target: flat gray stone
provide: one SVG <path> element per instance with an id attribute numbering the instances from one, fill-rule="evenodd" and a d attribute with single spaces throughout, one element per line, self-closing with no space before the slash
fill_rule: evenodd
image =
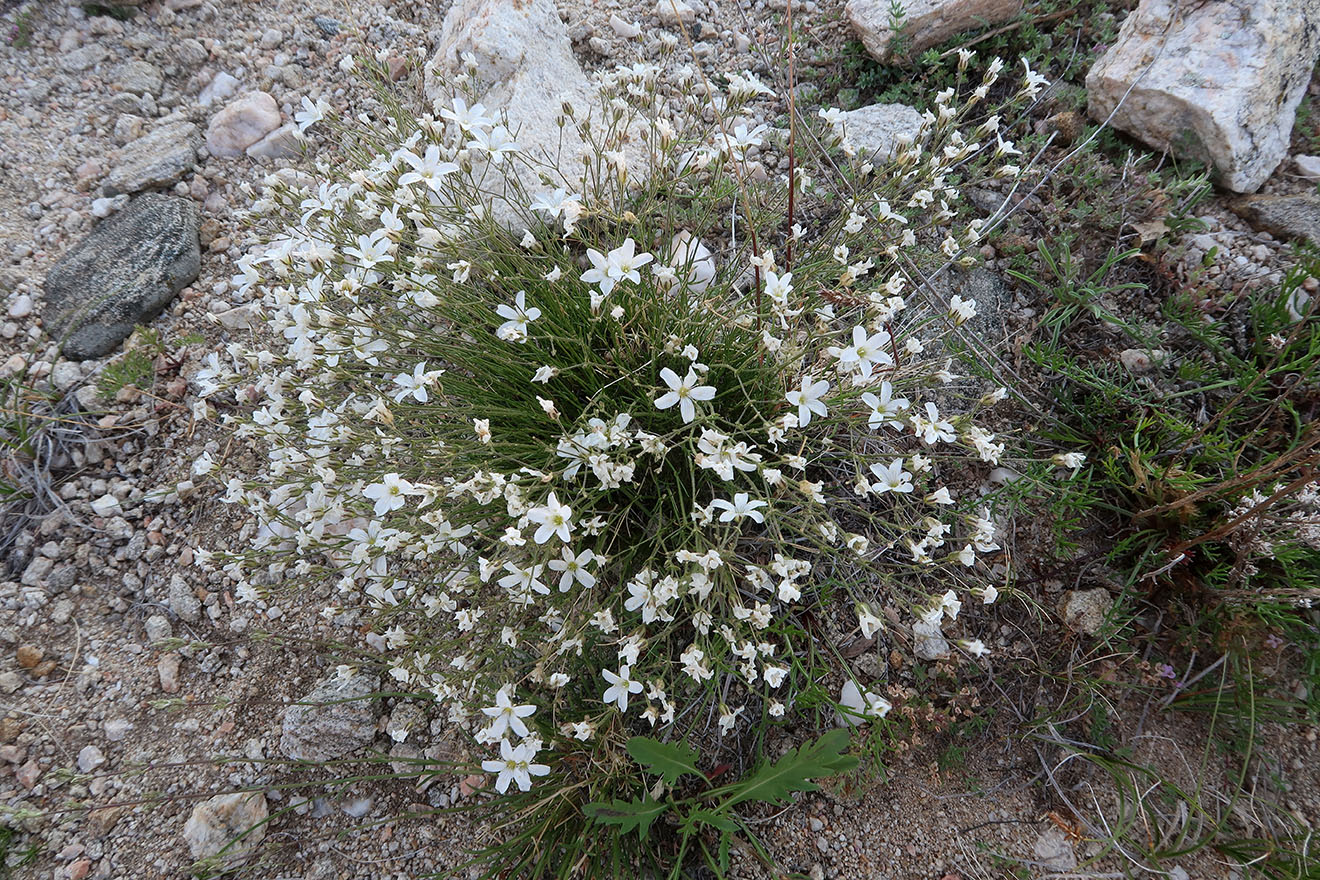
<path id="1" fill-rule="evenodd" d="M 148 188 L 171 186 L 194 168 L 197 161 L 196 149 L 200 142 L 200 131 L 195 124 L 185 121 L 176 121 L 162 125 L 120 148 L 111 157 L 111 170 L 103 182 L 103 190 L 107 196 L 137 192 Z"/>
<path id="2" fill-rule="evenodd" d="M 1289 239 L 1301 239 L 1320 245 L 1320 197 L 1309 195 L 1279 196 L 1265 195 L 1242 197 L 1232 205 L 1233 209 L 1256 229 L 1267 231 L 1278 237 Z"/>
<path id="3" fill-rule="evenodd" d="M 122 64 L 115 68 L 111 75 L 112 80 L 124 91 L 136 95 L 151 95 L 159 98 L 163 88 L 163 75 L 160 69 L 145 60 L 133 59 Z"/>
<path id="4" fill-rule="evenodd" d="M 134 199 L 119 213 L 98 225 L 89 235 L 64 254 L 46 276 L 43 323 L 61 343 L 64 356 L 75 361 L 101 357 L 113 352 L 137 325 L 154 319 L 177 294 L 198 276 L 201 261 L 198 234 L 200 219 L 196 205 L 190 200 L 158 194 L 145 194 Z"/>
<path id="5" fill-rule="evenodd" d="M 341 757 L 369 745 L 375 737 L 380 699 L 369 696 L 379 689 L 379 676 L 359 671 L 344 679 L 335 674 L 323 680 L 298 704 L 289 707 L 283 720 L 280 752 L 293 760 L 324 761 Z"/>
<path id="6" fill-rule="evenodd" d="M 899 103 L 889 104 L 874 104 L 844 113 L 844 135 L 846 141 L 875 162 L 889 162 L 901 144 L 913 142 L 921 131 L 923 120 L 921 114 L 912 107 Z"/>

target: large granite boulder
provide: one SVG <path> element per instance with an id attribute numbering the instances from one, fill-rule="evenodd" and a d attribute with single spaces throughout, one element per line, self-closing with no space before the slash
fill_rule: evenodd
<path id="1" fill-rule="evenodd" d="M 111 354 L 137 325 L 152 321 L 182 289 L 197 278 L 200 266 L 199 211 L 192 200 L 152 193 L 134 198 L 122 211 L 102 223 L 64 255 L 46 275 L 43 321 L 51 335 L 61 341 L 63 356 L 77 361 Z"/>
<path id="2" fill-rule="evenodd" d="M 1016 15 L 1022 7 L 1022 0 L 904 0 L 903 46 L 909 57 L 944 42 L 961 32 L 1004 21 Z M 893 61 L 895 32 L 892 27 L 891 0 L 847 0 L 846 12 L 859 38 L 873 57 L 882 62 Z"/>
<path id="3" fill-rule="evenodd" d="M 1296 113 L 1320 51 L 1320 3 L 1315 0 L 1218 0 L 1190 3 L 1179 0 L 1143 0 L 1122 24 L 1116 44 L 1093 66 L 1087 77 L 1088 111 L 1095 120 L 1105 120 L 1156 149 L 1211 165 L 1221 186 L 1237 192 L 1254 192 L 1285 157 Z"/>

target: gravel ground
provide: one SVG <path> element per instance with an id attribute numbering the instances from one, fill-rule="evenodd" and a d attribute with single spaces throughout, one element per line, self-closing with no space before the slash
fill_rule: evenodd
<path id="1" fill-rule="evenodd" d="M 201 210 L 201 273 L 154 324 L 165 343 L 152 393 L 123 392 L 107 403 L 95 391 L 105 360 L 57 364 L 41 335 L 41 281 L 56 259 L 114 209 L 113 176 L 141 156 L 125 146 L 161 125 L 191 123 L 203 132 L 226 99 L 206 103 L 222 74 L 270 95 L 286 125 L 305 97 L 348 109 L 366 100 L 366 90 L 337 67 L 345 52 L 382 50 L 395 59 L 433 42 L 448 3 L 231 2 L 180 0 L 143 4 L 128 20 L 86 15 L 81 5 L 32 1 L 31 46 L 0 45 L 0 360 L 9 373 L 23 362 L 94 413 L 63 463 L 83 470 L 58 491 L 64 505 L 18 533 L 0 572 L 0 799 L 14 811 L 10 860 L 31 848 L 35 858 L 13 876 L 63 879 L 185 877 L 192 862 L 182 830 L 197 801 L 238 787 L 264 790 L 272 816 L 261 851 L 247 864 L 254 877 L 413 878 L 453 864 L 480 830 L 458 819 L 428 814 L 462 797 L 457 779 L 420 789 L 408 780 L 358 782 L 346 790 L 313 783 L 333 775 L 373 771 L 359 765 L 313 770 L 278 763 L 284 710 L 333 671 L 308 640 L 332 634 L 328 625 L 293 608 L 237 606 L 220 575 L 204 576 L 191 564 L 192 548 L 217 549 L 252 538 L 252 528 L 190 479 L 190 465 L 205 452 L 240 464 L 247 452 L 233 448 L 213 424 L 195 420 L 186 381 L 206 353 L 246 331 L 250 311 L 228 284 L 245 238 L 236 216 L 268 173 L 299 161 L 286 158 L 216 158 L 201 147 L 161 189 L 194 201 Z M 893 781 L 814 797 L 759 821 L 771 848 L 785 866 L 817 878 L 993 877 L 993 851 L 1065 867 L 1073 846 L 1039 799 L 1038 760 L 1004 731 L 990 732 L 956 770 L 934 770 L 935 747 L 915 748 L 890 769 Z M 777 54 L 775 2 L 709 4 L 691 0 L 696 54 L 714 68 L 768 73 Z M 1278 280 L 1278 242 L 1216 204 L 1185 252 L 1189 267 L 1218 247 L 1211 276 L 1224 284 Z M 650 4 L 570 0 L 560 5 L 580 61 L 589 70 L 629 59 L 634 46 L 610 20 L 641 23 L 644 37 L 663 27 Z M 830 0 L 799 12 L 807 50 L 841 46 L 847 36 L 840 3 Z M 386 752 L 409 710 L 385 704 L 365 718 L 345 719 L 341 733 Z M 423 722 L 404 745 L 443 751 L 445 729 Z M 1316 766 L 1314 732 L 1296 747 L 1297 774 Z M 1029 305 L 1019 298 L 1004 319 L 1011 328 L 1031 320 Z M 1209 862 L 1184 866 L 1193 878 L 1229 876 Z M 291 637 L 282 647 L 250 636 L 268 629 Z M 737 876 L 763 876 L 750 859 L 741 858 Z M 1317 821 L 1316 802 L 1302 799 L 1297 809 Z M 1283 177 L 1271 187 L 1295 192 L 1302 184 Z M 220 767 L 208 759 L 222 753 L 241 759 Z M 1194 747 L 1195 732 L 1170 739 Z"/>

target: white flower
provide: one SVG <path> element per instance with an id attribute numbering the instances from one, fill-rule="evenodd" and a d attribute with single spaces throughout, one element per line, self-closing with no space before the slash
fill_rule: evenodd
<path id="1" fill-rule="evenodd" d="M 692 368 L 682 380 L 671 368 L 665 367 L 660 371 L 660 376 L 670 390 L 654 400 L 656 408 L 662 410 L 670 408 L 675 404 L 679 404 L 681 415 L 685 424 L 692 422 L 695 417 L 695 406 L 693 401 L 708 401 L 714 398 L 716 389 L 712 386 L 698 384 L 700 380 Z"/>
<path id="2" fill-rule="evenodd" d="M 1075 452 L 1057 454 L 1052 457 L 1052 461 L 1057 467 L 1075 470 L 1079 469 L 1085 464 L 1086 458 L 1085 453 Z"/>
<path id="3" fill-rule="evenodd" d="M 586 549 L 576 556 L 570 547 L 565 546 L 561 552 L 561 558 L 552 560 L 547 564 L 551 570 L 562 573 L 559 583 L 559 592 L 567 592 L 575 582 L 589 589 L 595 585 L 596 580 L 595 576 L 588 572 L 585 567 L 593 562 L 596 558 L 591 549 Z"/>
<path id="4" fill-rule="evenodd" d="M 887 349 L 891 342 L 890 334 L 884 329 L 868 335 L 864 326 L 856 325 L 852 332 L 852 344 L 843 348 L 829 347 L 826 352 L 838 359 L 840 367 L 858 372 L 862 378 L 870 379 L 874 365 L 892 365 L 893 359 Z"/>
<path id="5" fill-rule="evenodd" d="M 456 96 L 453 100 L 453 109 L 444 109 L 440 110 L 441 117 L 453 122 L 466 131 L 484 128 L 488 128 L 494 124 L 493 120 L 485 116 L 486 109 L 482 103 L 477 103 L 468 109 L 465 99 Z"/>
<path id="6" fill-rule="evenodd" d="M 879 481 L 871 485 L 871 491 L 877 494 L 892 492 L 907 494 L 913 491 L 913 475 L 904 469 L 904 459 L 896 458 L 887 467 L 881 463 L 872 463 L 869 468 Z"/>
<path id="7" fill-rule="evenodd" d="M 398 473 L 392 472 L 384 475 L 383 482 L 369 485 L 363 491 L 363 496 L 375 501 L 374 512 L 378 517 L 403 506 L 408 495 L 413 493 L 414 488 L 411 483 L 401 478 Z"/>
<path id="8" fill-rule="evenodd" d="M 615 703 L 620 711 L 626 711 L 629 694 L 640 693 L 643 689 L 642 683 L 630 679 L 630 666 L 626 664 L 621 666 L 617 674 L 607 670 L 602 670 L 602 675 L 610 685 L 603 695 L 603 699 L 606 704 Z"/>
<path id="9" fill-rule="evenodd" d="M 536 197 L 530 207 L 534 210 L 543 211 L 553 218 L 559 217 L 566 209 L 566 203 L 575 203 L 580 202 L 580 195 L 567 193 L 563 188 L 556 188 L 555 190 L 543 193 Z"/>
<path id="10" fill-rule="evenodd" d="M 989 653 L 989 648 L 979 639 L 973 640 L 959 640 L 958 643 L 964 650 L 976 657 L 981 657 Z"/>
<path id="11" fill-rule="evenodd" d="M 488 727 L 492 741 L 504 737 L 507 731 L 512 731 L 517 737 L 527 737 L 530 732 L 526 724 L 522 719 L 531 716 L 537 708 L 532 704 L 514 705 L 511 698 L 514 688 L 513 684 L 506 684 L 497 691 L 494 706 L 480 709 L 482 713 L 492 719 Z"/>
<path id="12" fill-rule="evenodd" d="M 298 126 L 300 132 L 305 133 L 310 126 L 324 119 L 324 113 L 328 106 L 321 98 L 313 104 L 308 97 L 304 96 L 300 102 L 304 109 L 294 115 L 294 119 Z"/>
<path id="13" fill-rule="evenodd" d="M 413 170 L 400 176 L 398 181 L 400 185 L 405 186 L 418 182 L 424 183 L 432 192 L 439 192 L 443 177 L 458 170 L 458 166 L 454 162 L 441 161 L 439 147 L 433 144 L 428 147 L 424 156 L 420 157 L 410 151 L 404 151 L 400 156 Z"/>
<path id="14" fill-rule="evenodd" d="M 757 510 L 757 508 L 766 507 L 767 503 L 763 501 L 750 499 L 748 493 L 735 493 L 733 500 L 717 499 L 711 502 L 711 507 L 720 509 L 725 511 L 719 517 L 719 522 L 741 521 L 745 516 L 758 523 L 764 523 L 764 515 Z"/>
<path id="15" fill-rule="evenodd" d="M 584 272 L 581 277 L 584 282 L 598 284 L 602 294 L 608 296 L 619 282 L 626 279 L 639 284 L 641 279 L 638 269 L 654 260 L 651 253 L 635 254 L 635 241 L 628 237 L 619 247 L 612 250 L 607 255 L 593 249 L 588 249 L 587 255 L 593 267 Z"/>
<path id="16" fill-rule="evenodd" d="M 543 384 L 547 383 L 559 373 L 558 369 L 549 365 L 538 368 L 531 381 Z"/>
<path id="17" fill-rule="evenodd" d="M 937 442 L 952 442 L 956 437 L 952 424 L 940 418 L 936 404 L 928 401 L 925 405 L 926 419 L 914 414 L 911 418 L 914 432 L 927 445 L 932 445 Z"/>
<path id="18" fill-rule="evenodd" d="M 483 771 L 498 774 L 495 787 L 500 794 L 505 794 L 511 781 L 516 782 L 520 791 L 530 791 L 532 776 L 545 776 L 551 771 L 547 765 L 532 763 L 536 753 L 535 743 L 525 742 L 515 748 L 505 738 L 500 744 L 501 759 L 497 760 L 487 760 L 482 762 Z"/>
<path id="19" fill-rule="evenodd" d="M 490 444 L 492 439 L 489 421 L 488 419 L 473 419 L 474 431 L 479 441 L 483 444 Z"/>
<path id="20" fill-rule="evenodd" d="M 471 131 L 471 138 L 467 144 L 467 148 L 487 153 L 493 163 L 497 165 L 502 163 L 506 154 L 513 154 L 520 150 L 519 145 L 514 141 L 506 128 L 500 124 L 489 131 L 478 129 Z"/>
<path id="21" fill-rule="evenodd" d="M 424 361 L 415 365 L 413 374 L 402 373 L 395 376 L 393 380 L 400 389 L 393 398 L 396 403 L 401 403 L 405 397 L 412 396 L 417 402 L 424 403 L 428 402 L 430 396 L 426 387 L 442 374 L 444 370 L 426 371 Z"/>
<path id="22" fill-rule="evenodd" d="M 863 638 L 871 639 L 877 631 L 883 629 L 883 620 L 875 614 L 868 605 L 858 603 L 856 610 Z"/>
<path id="23" fill-rule="evenodd" d="M 497 329 L 496 333 L 501 339 L 525 342 L 527 338 L 527 324 L 539 318 L 542 313 L 537 307 L 527 308 L 525 299 L 526 293 L 520 289 L 515 296 L 515 305 L 511 307 L 503 303 L 496 307 L 497 314 L 507 320 Z"/>
<path id="24" fill-rule="evenodd" d="M 827 408 L 821 399 L 829 390 L 829 383 L 823 380 L 816 383 L 810 375 L 805 375 L 800 379 L 800 388 L 788 391 L 786 398 L 789 404 L 798 408 L 798 417 L 799 425 L 804 426 L 810 422 L 813 413 L 823 417 L 827 415 Z"/>
<path id="25" fill-rule="evenodd" d="M 869 392 L 862 393 L 861 399 L 871 410 L 868 419 L 868 426 L 873 429 L 878 429 L 881 425 L 900 429 L 905 427 L 898 417 L 901 412 L 908 409 L 910 405 L 909 401 L 903 397 L 894 398 L 892 385 L 887 380 L 881 383 L 879 397 Z"/>
<path id="26" fill-rule="evenodd" d="M 975 299 L 964 299 L 960 296 L 956 294 L 952 298 L 950 304 L 950 315 L 956 325 L 960 325 L 966 321 L 974 317 L 977 313 Z"/>
<path id="27" fill-rule="evenodd" d="M 552 536 L 557 536 L 565 543 L 570 542 L 570 536 L 572 511 L 568 506 L 560 503 L 552 490 L 545 505 L 531 509 L 527 514 L 528 520 L 540 525 L 532 539 L 538 544 L 544 544 Z"/>

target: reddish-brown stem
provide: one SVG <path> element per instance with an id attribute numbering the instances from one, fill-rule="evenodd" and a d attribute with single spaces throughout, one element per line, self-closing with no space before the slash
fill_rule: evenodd
<path id="1" fill-rule="evenodd" d="M 789 183 L 787 216 L 788 232 L 785 257 L 785 271 L 791 271 L 792 263 L 796 181 L 795 152 L 795 58 L 792 23 L 792 0 L 787 0 L 786 7 L 787 25 L 788 61 L 789 153 Z"/>

